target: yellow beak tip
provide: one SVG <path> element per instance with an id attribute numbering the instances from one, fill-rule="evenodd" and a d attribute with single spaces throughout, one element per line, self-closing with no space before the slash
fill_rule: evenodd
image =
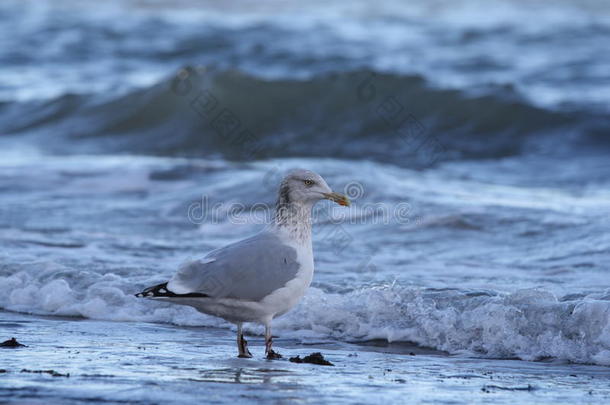
<path id="1" fill-rule="evenodd" d="M 325 198 L 326 198 L 342 206 L 350 206 L 350 202 L 348 197 L 342 194 L 341 194 L 333 192 L 331 193 L 324 194 Z"/>

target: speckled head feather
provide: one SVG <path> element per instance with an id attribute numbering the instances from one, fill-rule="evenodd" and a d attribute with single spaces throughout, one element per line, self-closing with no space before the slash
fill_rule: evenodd
<path id="1" fill-rule="evenodd" d="M 324 179 L 319 175 L 312 171 L 304 169 L 296 169 L 289 172 L 283 179 L 279 187 L 278 196 L 276 207 L 275 222 L 276 226 L 286 229 L 294 237 L 299 240 L 309 239 L 311 236 L 311 211 L 314 204 L 320 200 L 327 198 L 332 191 Z"/>

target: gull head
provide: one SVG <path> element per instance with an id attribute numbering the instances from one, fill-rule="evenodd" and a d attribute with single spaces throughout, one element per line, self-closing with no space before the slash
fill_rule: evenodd
<path id="1" fill-rule="evenodd" d="M 324 179 L 318 174 L 312 171 L 304 169 L 296 169 L 289 172 L 283 179 L 280 185 L 279 194 L 279 204 L 294 203 L 308 205 L 312 205 L 323 199 L 327 199 L 333 201 L 342 206 L 349 206 L 351 201 L 344 195 L 339 193 L 333 192 Z"/>

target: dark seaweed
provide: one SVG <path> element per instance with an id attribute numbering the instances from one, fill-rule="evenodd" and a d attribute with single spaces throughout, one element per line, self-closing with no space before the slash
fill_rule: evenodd
<path id="1" fill-rule="evenodd" d="M 326 360 L 320 352 L 316 352 L 302 358 L 300 356 L 292 357 L 288 360 L 291 362 L 296 363 L 306 363 L 313 364 L 331 366 L 335 366 L 330 361 Z"/>
<path id="2" fill-rule="evenodd" d="M 54 370 L 35 370 L 23 369 L 22 368 L 21 373 L 32 373 L 45 374 L 49 374 L 54 377 L 70 377 L 69 373 L 64 374 L 57 372 Z"/>

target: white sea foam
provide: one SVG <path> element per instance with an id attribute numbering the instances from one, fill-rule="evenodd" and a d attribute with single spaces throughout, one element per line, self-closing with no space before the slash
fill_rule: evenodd
<path id="1" fill-rule="evenodd" d="M 295 310 L 276 320 L 275 327 L 284 337 L 303 339 L 314 337 L 353 341 L 380 339 L 392 342 L 407 341 L 450 352 L 501 358 L 517 357 L 526 360 L 536 360 L 549 357 L 579 363 L 610 365 L 610 291 L 563 301 L 548 291 L 537 289 L 522 289 L 506 295 L 487 291 L 434 290 L 394 286 L 370 287 L 348 293 L 329 293 L 313 287 Z M 8 310 L 39 314 L 64 315 L 118 321 L 164 322 L 185 325 L 229 326 L 226 322 L 200 314 L 191 308 L 142 300 L 132 296 L 143 286 L 142 282 L 111 274 L 100 275 L 92 272 L 69 270 L 56 263 L 30 263 L 0 279 L 0 306 Z"/>

